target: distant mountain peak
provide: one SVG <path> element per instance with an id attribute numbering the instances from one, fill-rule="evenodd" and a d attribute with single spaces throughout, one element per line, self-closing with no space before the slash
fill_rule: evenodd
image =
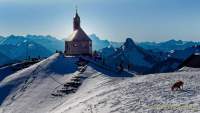
<path id="1" fill-rule="evenodd" d="M 104 48 L 110 45 L 110 42 L 107 40 L 103 40 L 99 38 L 96 34 L 92 34 L 88 37 L 90 37 L 93 43 L 93 50 L 99 50 Z"/>
<path id="2" fill-rule="evenodd" d="M 132 38 L 127 38 L 124 44 L 124 49 L 131 49 L 135 47 L 136 47 L 136 45 Z"/>

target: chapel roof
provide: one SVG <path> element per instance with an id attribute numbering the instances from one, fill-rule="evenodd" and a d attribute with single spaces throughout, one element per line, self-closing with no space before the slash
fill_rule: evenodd
<path id="1" fill-rule="evenodd" d="M 91 40 L 88 36 L 83 30 L 84 29 L 81 28 L 74 30 L 72 34 L 65 40 L 67 41 L 91 41 Z"/>

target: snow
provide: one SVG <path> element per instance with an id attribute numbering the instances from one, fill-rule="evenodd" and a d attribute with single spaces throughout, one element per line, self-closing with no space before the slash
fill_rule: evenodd
<path id="1" fill-rule="evenodd" d="M 76 59 L 74 58 L 68 57 L 70 58 L 63 58 L 65 57 L 58 55 L 60 54 L 56 54 L 45 60 L 30 67 L 13 74 L 5 78 L 0 84 L 0 92 L 3 92 L 0 97 L 1 108 L 0 112 L 13 113 L 13 112 L 17 113 L 21 113 L 25 111 L 29 113 L 36 113 L 34 112 L 42 113 L 42 111 L 44 111 L 43 113 L 50 107 L 57 104 L 51 104 L 55 102 L 58 103 L 62 101 L 60 97 L 60 99 L 56 99 L 51 97 L 51 93 L 60 85 L 54 80 L 55 79 L 60 82 L 63 83 L 71 77 L 66 75 L 72 73 L 76 74 L 76 67 L 74 63 Z M 52 79 L 53 76 L 54 79 Z M 62 60 L 65 59 L 64 61 Z"/>
<path id="2" fill-rule="evenodd" d="M 5 78 L 0 84 L 0 92 L 5 92 L 3 100 L 1 93 L 0 100 L 1 100 L 0 113 L 128 113 L 161 112 L 169 113 L 173 112 L 178 113 L 182 112 L 187 113 L 196 112 L 200 112 L 200 86 L 199 82 L 200 78 L 200 69 L 193 69 L 186 67 L 178 72 L 168 73 L 153 74 L 141 76 L 142 75 L 136 75 L 133 77 L 114 77 L 113 74 L 119 74 L 114 72 L 102 69 L 93 64 L 88 64 L 86 71 L 82 74 L 77 72 L 75 63 L 77 59 L 76 57 L 65 57 L 55 53 L 54 55 L 45 60 L 30 67 L 13 74 Z M 64 83 L 69 82 L 72 77 L 78 75 L 87 77 L 75 93 L 70 94 L 59 97 L 52 96 L 51 94 L 63 86 L 57 82 Z M 180 80 L 184 81 L 184 90 L 171 92 L 171 86 L 176 80 Z"/>
<path id="3" fill-rule="evenodd" d="M 51 113 L 111 113 L 131 113 L 138 112 L 136 113 L 143 112 L 183 112 L 188 113 L 196 111 L 200 112 L 199 105 L 199 95 L 200 91 L 199 79 L 200 70 L 193 72 L 181 72 L 152 75 L 141 76 L 137 76 L 132 78 L 113 78 L 107 77 L 100 75 L 96 76 L 92 76 L 87 80 L 85 81 L 83 85 L 76 94 L 67 101 L 52 111 Z M 180 79 L 185 82 L 184 90 L 182 91 L 172 92 L 170 87 L 175 81 Z"/>
<path id="4" fill-rule="evenodd" d="M 199 51 L 198 53 L 193 54 L 195 55 L 200 55 Z"/>
<path id="5" fill-rule="evenodd" d="M 179 71 L 188 72 L 200 71 L 200 69 L 198 68 L 185 67 L 181 67 L 183 68 L 179 69 Z"/>

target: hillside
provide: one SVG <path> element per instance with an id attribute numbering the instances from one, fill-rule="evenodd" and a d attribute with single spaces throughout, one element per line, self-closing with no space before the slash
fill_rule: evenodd
<path id="1" fill-rule="evenodd" d="M 192 112 L 200 112 L 199 106 L 200 86 L 199 82 L 200 78 L 200 69 L 196 69 L 184 68 L 178 72 L 146 75 L 142 76 L 136 75 L 133 77 L 126 78 L 118 77 L 113 77 L 113 75 L 121 75 L 118 73 L 112 73 L 99 68 L 91 64 L 88 65 L 85 72 L 81 74 L 77 71 L 77 67 L 73 64 L 78 60 L 74 57 L 64 57 L 58 54 L 54 54 L 53 56 L 28 68 L 26 68 L 5 78 L 0 84 L 0 92 L 5 92 L 0 94 L 0 113 L 49 113 L 100 113 L 120 113 L 143 112 L 183 112 L 187 113 Z M 68 94 L 63 94 L 59 96 L 53 96 L 52 94 L 56 92 L 63 87 L 61 84 L 71 81 L 73 77 L 78 75 L 86 78 L 76 92 Z M 180 91 L 172 92 L 170 88 L 173 83 L 179 79 L 185 81 L 184 90 Z M 167 109 L 171 106 L 172 109 Z"/>

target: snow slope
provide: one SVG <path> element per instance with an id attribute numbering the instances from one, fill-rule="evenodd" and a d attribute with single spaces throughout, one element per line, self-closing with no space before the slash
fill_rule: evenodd
<path id="1" fill-rule="evenodd" d="M 178 113 L 183 112 L 187 113 L 196 112 L 200 112 L 200 87 L 199 83 L 200 77 L 200 69 L 196 70 L 197 71 L 189 72 L 183 71 L 179 72 L 164 74 L 159 74 L 143 76 L 138 76 L 131 78 L 115 78 L 104 76 L 98 75 L 94 75 L 84 82 L 83 86 L 79 90 L 77 93 L 64 103 L 55 109 L 50 112 L 53 113 L 130 113 L 159 112 L 171 113 L 173 112 Z M 180 91 L 172 92 L 170 88 L 172 84 L 179 79 L 185 82 L 184 90 Z"/>
<path id="2" fill-rule="evenodd" d="M 127 77 L 113 77 L 113 74 L 120 74 L 118 73 L 114 73 L 103 70 L 91 64 L 88 65 L 86 71 L 80 75 L 76 70 L 76 65 L 73 65 L 77 58 L 69 57 L 66 58 L 59 54 L 55 54 L 46 60 L 11 75 L 4 79 L 0 84 L 0 92 L 4 92 L 6 94 L 0 94 L 1 105 L 0 108 L 0 113 L 124 113 L 163 112 L 167 113 L 172 112 L 178 113 L 183 112 L 187 113 L 194 112 L 200 112 L 200 86 L 199 82 L 200 78 L 200 69 L 183 68 L 178 72 L 171 73 L 153 74 L 141 76 Z M 50 94 L 62 86 L 57 82 L 64 83 L 70 80 L 75 75 L 87 76 L 87 77 L 77 91 L 78 92 L 58 97 L 53 96 Z M 184 90 L 172 92 L 170 88 L 171 86 L 176 80 L 182 80 L 185 82 L 184 86 Z"/>
<path id="3" fill-rule="evenodd" d="M 48 109 L 48 107 L 54 107 L 55 103 L 59 103 L 62 102 L 62 99 L 56 99 L 52 97 L 51 98 L 51 94 L 60 84 L 57 82 L 63 82 L 67 80 L 71 76 L 64 76 L 76 71 L 76 66 L 73 62 L 77 59 L 67 58 L 63 58 L 65 57 L 58 55 L 60 54 L 56 54 L 43 61 L 18 72 L 7 77 L 2 81 L 0 83 L 0 93 L 1 91 L 0 102 L 1 106 L 0 109 L 0 113 L 24 113 L 22 112 L 29 113 L 45 113 Z"/>

